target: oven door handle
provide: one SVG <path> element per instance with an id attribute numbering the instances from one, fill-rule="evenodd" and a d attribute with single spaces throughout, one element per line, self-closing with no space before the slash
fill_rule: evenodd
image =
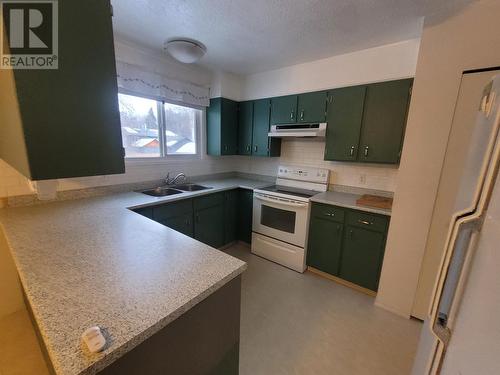
<path id="1" fill-rule="evenodd" d="M 262 201 L 288 206 L 295 207 L 307 207 L 308 203 L 299 203 L 279 198 L 279 199 L 270 198 L 260 195 L 255 194 L 254 197 Z"/>

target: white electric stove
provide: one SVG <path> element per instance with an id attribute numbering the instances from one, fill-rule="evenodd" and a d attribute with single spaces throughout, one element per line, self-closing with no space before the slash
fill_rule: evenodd
<path id="1" fill-rule="evenodd" d="M 327 190 L 329 178 L 329 170 L 309 167 L 281 166 L 278 169 L 278 174 L 275 185 L 254 190 L 252 237 L 252 253 L 263 257 L 299 272 L 303 272 L 306 268 L 306 249 L 310 208 L 310 197 Z"/>

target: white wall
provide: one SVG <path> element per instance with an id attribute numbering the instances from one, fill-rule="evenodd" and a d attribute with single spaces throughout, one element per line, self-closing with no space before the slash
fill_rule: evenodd
<path id="1" fill-rule="evenodd" d="M 213 98 L 219 97 L 223 97 L 237 101 L 240 101 L 242 97 L 243 83 L 243 77 L 230 73 L 218 71 L 213 73 L 212 80 L 210 87 L 210 97 Z"/>
<path id="2" fill-rule="evenodd" d="M 419 46 L 419 38 L 341 55 L 261 73 L 254 74 L 244 77 L 242 99 L 247 100 L 283 95 L 291 93 L 300 93 L 381 81 L 412 77 L 414 77 Z"/>
<path id="3" fill-rule="evenodd" d="M 500 3 L 496 0 L 486 0 L 471 4 L 460 12 L 443 21 L 444 17 L 440 15 L 425 21 L 418 60 L 412 99 L 401 162 L 398 177 L 392 216 L 379 290 L 376 303 L 381 306 L 405 316 L 410 316 L 419 277 L 420 265 L 423 257 L 448 137 L 463 70 L 495 66 L 500 66 L 500 25 L 498 21 L 500 13 Z"/>

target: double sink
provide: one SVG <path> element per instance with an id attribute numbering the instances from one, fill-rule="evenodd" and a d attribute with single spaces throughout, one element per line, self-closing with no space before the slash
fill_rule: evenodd
<path id="1" fill-rule="evenodd" d="M 180 194 L 184 192 L 190 192 L 210 189 L 212 188 L 196 184 L 181 184 L 179 185 L 174 185 L 173 187 L 161 186 L 156 188 L 143 191 L 141 192 L 144 194 L 156 197 L 170 196 L 171 195 Z"/>

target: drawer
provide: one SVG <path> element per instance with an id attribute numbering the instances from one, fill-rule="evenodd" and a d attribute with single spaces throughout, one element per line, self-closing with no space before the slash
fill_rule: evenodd
<path id="1" fill-rule="evenodd" d="M 311 216 L 314 217 L 319 217 L 342 223 L 344 222 L 345 210 L 336 206 L 328 205 L 327 204 L 313 203 L 312 207 Z"/>
<path id="2" fill-rule="evenodd" d="M 347 213 L 347 224 L 358 227 L 372 230 L 382 232 L 386 232 L 388 227 L 389 217 L 382 215 L 373 214 L 361 211 L 353 210 Z"/>
<path id="3" fill-rule="evenodd" d="M 178 201 L 154 207 L 153 210 L 153 219 L 157 221 L 167 219 L 172 217 L 179 216 L 186 214 L 191 214 L 193 209 L 192 203 L 192 199 L 187 199 Z"/>
<path id="4" fill-rule="evenodd" d="M 222 205 L 224 202 L 224 193 L 212 193 L 214 194 L 205 195 L 200 197 L 194 198 L 194 209 L 195 211 L 219 205 Z"/>

